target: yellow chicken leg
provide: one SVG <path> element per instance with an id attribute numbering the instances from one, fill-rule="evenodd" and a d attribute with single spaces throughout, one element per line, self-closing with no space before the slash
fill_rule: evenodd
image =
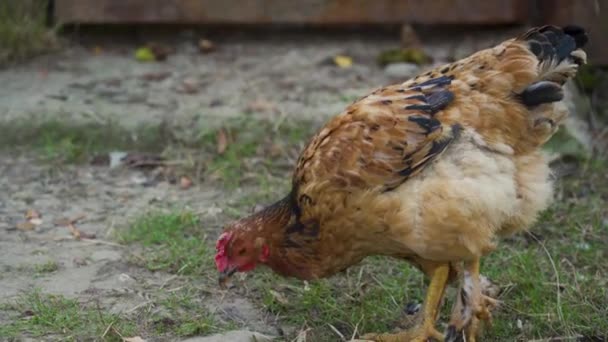
<path id="1" fill-rule="evenodd" d="M 480 320 L 491 322 L 491 311 L 497 304 L 496 300 L 483 294 L 479 273 L 480 263 L 479 258 L 471 262 L 465 262 L 464 272 L 462 282 L 446 334 L 445 342 L 462 341 L 463 330 L 465 332 L 467 342 L 474 342 L 479 328 Z"/>
<path id="2" fill-rule="evenodd" d="M 428 288 L 423 310 L 423 319 L 421 324 L 409 330 L 394 334 L 367 334 L 361 338 L 365 340 L 370 340 L 378 342 L 425 342 L 429 339 L 434 339 L 440 342 L 444 340 L 443 334 L 436 330 L 435 323 L 441 302 L 448 280 L 450 269 L 449 264 L 439 264 L 429 269 L 426 273 L 430 276 L 431 280 Z"/>

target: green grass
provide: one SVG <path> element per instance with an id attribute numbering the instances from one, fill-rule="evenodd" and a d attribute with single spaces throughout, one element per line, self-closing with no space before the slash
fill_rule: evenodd
<path id="1" fill-rule="evenodd" d="M 129 130 L 112 123 L 94 123 L 72 124 L 57 120 L 40 121 L 33 118 L 29 120 L 6 122 L 0 122 L 0 131 L 4 132 L 0 138 L 0 149 L 11 150 L 33 150 L 44 160 L 60 163 L 79 163 L 87 161 L 96 154 L 110 151 L 130 149 L 148 152 L 159 151 L 171 141 L 172 137 L 165 133 L 163 126 L 142 126 L 136 130 Z"/>
<path id="2" fill-rule="evenodd" d="M 171 212 L 169 213 L 153 213 L 145 215 L 135 220 L 129 228 L 119 233 L 119 241 L 129 244 L 137 243 L 143 246 L 144 251 L 134 259 L 152 271 L 162 270 L 173 273 L 185 275 L 204 273 L 212 262 L 212 250 L 204 235 L 197 217 L 193 214 L 188 212 Z"/>
<path id="3" fill-rule="evenodd" d="M 303 146 L 303 142 L 310 138 L 318 125 L 308 121 L 275 123 L 268 121 L 253 120 L 247 117 L 242 117 L 226 122 L 223 128 L 229 142 L 224 153 L 214 155 L 208 164 L 208 170 L 210 174 L 220 179 L 230 188 L 235 188 L 248 179 L 258 181 L 262 178 L 270 176 L 276 176 L 288 177 L 288 173 L 293 165 L 284 163 L 287 157 L 295 158 Z M 202 133 L 201 141 L 206 142 L 205 146 L 215 146 L 217 130 L 210 130 Z"/>
<path id="4" fill-rule="evenodd" d="M 403 311 L 407 303 L 421 300 L 423 293 L 423 279 L 420 273 L 398 261 L 374 257 L 363 262 L 361 266 L 352 267 L 345 274 L 322 280 L 310 282 L 307 286 L 296 280 L 286 280 L 268 272 L 264 272 L 254 277 L 254 285 L 249 286 L 260 290 L 259 296 L 254 300 L 272 314 L 283 318 L 281 324 L 300 327 L 305 326 L 310 329 L 307 337 L 314 341 L 338 341 L 337 335 L 332 328 L 338 329 L 344 336 L 350 337 L 356 329 L 360 331 L 387 331 L 406 318 Z"/>
<path id="5" fill-rule="evenodd" d="M 46 26 L 46 15 L 48 0 L 24 0 L 12 1 L 0 1 L 0 66 L 8 63 L 22 60 L 41 53 L 56 49 L 58 45 L 56 35 L 56 29 L 51 29 Z"/>
<path id="6" fill-rule="evenodd" d="M 196 180 L 219 180 L 222 185 L 232 190 L 243 185 L 249 184 L 270 183 L 269 179 L 280 178 L 288 178 L 295 159 L 305 140 L 311 136 L 318 125 L 309 121 L 276 123 L 265 120 L 255 120 L 246 116 L 226 121 L 222 127 L 209 128 L 171 127 L 165 124 L 151 125 L 143 125 L 134 130 L 125 128 L 112 122 L 100 123 L 70 123 L 65 120 L 56 120 L 46 121 L 33 118 L 7 122 L 0 122 L 0 149 L 12 151 L 32 151 L 43 160 L 58 165 L 89 162 L 96 156 L 106 154 L 111 151 L 144 152 L 156 153 L 165 158 L 178 163 L 172 167 L 176 174 L 187 175 Z M 225 132 L 228 140 L 225 151 L 217 152 L 217 136 L 220 129 Z"/>
<path id="7" fill-rule="evenodd" d="M 0 337 L 19 340 L 18 339 L 26 336 L 65 341 L 99 340 L 108 341 L 122 341 L 122 337 L 143 336 L 158 338 L 204 335 L 234 328 L 236 325 L 219 320 L 203 306 L 204 297 L 190 286 L 184 286 L 183 288 L 169 293 L 159 290 L 152 293 L 149 307 L 144 307 L 139 311 L 127 314 L 111 314 L 94 300 L 83 302 L 57 295 L 44 294 L 37 290 L 25 293 L 12 302 L 2 304 L 1 309 L 10 316 L 11 322 L 0 326 Z"/>
<path id="8" fill-rule="evenodd" d="M 196 295 L 191 288 L 187 287 L 185 289 L 174 293 L 170 293 L 169 296 L 158 302 L 158 306 L 164 309 L 155 315 L 151 318 L 153 330 L 156 334 L 171 334 L 183 337 L 197 335 L 205 335 L 232 328 L 234 325 L 221 322 L 211 313 L 203 309 L 202 303 L 196 299 Z"/>
<path id="9" fill-rule="evenodd" d="M 55 261 L 50 261 L 43 263 L 34 265 L 34 271 L 39 274 L 56 272 L 59 268 L 59 264 Z"/>
<path id="10" fill-rule="evenodd" d="M 68 299 L 61 296 L 43 294 L 38 291 L 34 291 L 23 295 L 13 302 L 5 305 L 3 309 L 14 314 L 13 321 L 0 327 L 0 335 L 4 338 L 20 338 L 24 336 L 40 337 L 61 336 L 61 340 L 67 341 L 90 340 L 103 338 L 109 341 L 121 341 L 120 335 L 131 336 L 135 333 L 135 326 L 130 322 L 116 315 L 110 314 L 98 308 L 92 303 L 85 304 L 73 299 Z"/>

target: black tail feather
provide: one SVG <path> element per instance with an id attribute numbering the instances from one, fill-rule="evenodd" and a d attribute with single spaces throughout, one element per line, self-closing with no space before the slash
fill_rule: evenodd
<path id="1" fill-rule="evenodd" d="M 561 28 L 554 26 L 544 26 L 536 28 L 530 30 L 523 35 L 522 39 L 528 42 L 530 50 L 541 60 L 556 60 L 560 62 L 569 57 L 573 51 L 584 46 L 588 40 L 587 33 L 582 27 L 574 26 L 568 26 Z"/>

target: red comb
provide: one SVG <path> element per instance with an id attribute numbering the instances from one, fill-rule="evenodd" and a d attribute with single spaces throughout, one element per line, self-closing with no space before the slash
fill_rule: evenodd
<path id="1" fill-rule="evenodd" d="M 225 232 L 220 235 L 217 241 L 216 246 L 216 250 L 217 252 L 215 258 L 216 265 L 217 269 L 221 272 L 225 270 L 228 266 L 228 258 L 226 254 L 226 246 L 232 238 L 233 233 L 229 232 Z"/>

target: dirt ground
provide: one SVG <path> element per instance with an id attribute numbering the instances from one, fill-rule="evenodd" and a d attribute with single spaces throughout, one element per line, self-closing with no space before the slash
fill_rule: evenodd
<path id="1" fill-rule="evenodd" d="M 90 41 L 0 72 L 0 119 L 7 121 L 16 119 L 43 120 L 51 118 L 67 122 L 115 122 L 126 127 L 165 121 L 202 126 L 216 126 L 229 117 L 252 117 L 272 120 L 309 119 L 321 121 L 337 113 L 354 99 L 374 88 L 395 81 L 375 61 L 378 52 L 400 45 L 396 34 L 359 37 L 355 34 L 332 37 L 307 37 L 301 34 L 283 37 L 278 33 L 264 33 L 263 37 L 229 37 L 217 39 L 218 51 L 201 55 L 193 41 L 198 38 L 186 33 L 173 45 L 176 49 L 165 62 L 141 63 L 132 58 L 135 45 Z M 176 289 L 187 283 L 187 279 L 165 271 L 150 271 L 131 262 L 135 247 L 116 242 L 114 234 L 130 225 L 138 216 L 158 209 L 180 209 L 196 213 L 207 231 L 209 241 L 213 241 L 228 217 L 225 207 L 258 188 L 240 188 L 229 191 L 213 182 L 200 182 L 185 190 L 167 182 L 147 182 L 150 173 L 136 170 L 84 164 L 58 166 L 42 162 L 28 153 L 18 155 L 4 151 L 0 156 L 0 302 L 6 302 L 33 288 L 85 302 L 96 302 L 105 310 L 115 313 L 131 313 L 147 306 L 147 292 Z M 281 334 L 270 315 L 238 292 L 219 295 L 219 290 L 204 288 L 214 295 L 200 295 L 198 303 L 235 322 L 238 326 L 274 336 Z M 466 53 L 501 37 L 503 33 L 488 39 L 438 40 L 427 45 L 438 64 L 444 62 L 451 56 Z M 354 65 L 346 70 L 329 64 L 328 59 L 338 54 L 354 57 Z M 32 230 L 18 228 L 29 209 L 41 214 Z M 76 240 L 63 220 L 81 217 L 76 226 L 84 236 L 95 237 Z M 174 340 L 180 338 L 165 335 L 157 340 Z M 0 313 L 0 322 L 9 320 L 7 313 Z M 280 327 L 292 331 L 297 327 Z"/>

